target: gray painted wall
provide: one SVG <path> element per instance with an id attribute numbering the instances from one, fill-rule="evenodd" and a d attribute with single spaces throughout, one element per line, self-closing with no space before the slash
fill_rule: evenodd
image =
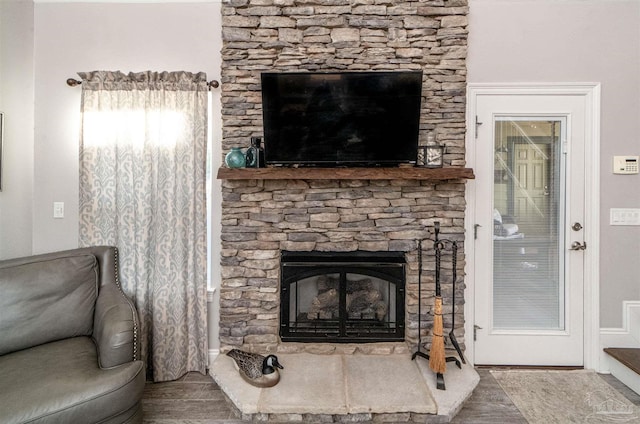
<path id="1" fill-rule="evenodd" d="M 181 70 L 206 72 L 210 79 L 219 79 L 220 3 L 167 4 L 37 3 L 35 8 L 35 147 L 33 249 L 36 253 L 77 246 L 78 232 L 78 156 L 80 87 L 70 88 L 64 83 L 68 77 L 76 77 L 78 71 L 102 70 L 141 71 Z M 63 201 L 65 205 L 65 219 L 52 219 L 52 206 L 54 201 Z"/>
<path id="2" fill-rule="evenodd" d="M 601 327 L 622 327 L 622 300 L 640 300 L 640 227 L 609 226 L 609 209 L 620 207 L 640 208 L 640 175 L 624 176 L 612 175 L 612 156 L 617 155 L 640 155 L 640 3 L 636 0 L 519 0 L 470 0 L 468 74 L 468 83 L 496 82 L 601 82 L 601 181 L 600 222 L 601 232 L 600 295 Z"/>
<path id="3" fill-rule="evenodd" d="M 33 183 L 33 215 L 33 253 L 78 247 L 78 151 L 81 87 L 70 88 L 65 82 L 68 77 L 76 78 L 79 71 L 103 70 L 140 71 L 205 71 L 209 79 L 220 79 L 221 18 L 220 3 L 176 4 L 35 3 L 35 145 Z M 210 131 L 213 141 L 214 171 L 220 166 L 221 151 L 220 146 L 221 131 L 220 90 L 212 92 L 212 123 Z M 217 347 L 218 313 L 209 314 L 212 348 Z M 218 242 L 211 249 L 215 267 L 209 274 L 215 277 L 212 286 L 217 287 L 219 248 Z M 53 219 L 53 201 L 65 202 L 65 219 Z M 212 213 L 219 217 L 220 191 L 217 187 L 214 192 Z M 214 229 L 213 240 L 219 240 L 219 230 Z M 219 187 L 219 182 L 215 181 L 214 186 Z M 217 294 L 213 304 L 217 304 Z"/>
<path id="4" fill-rule="evenodd" d="M 5 119 L 3 163 L 3 190 L 0 194 L 0 258 L 25 256 L 32 253 L 32 227 L 34 114 L 33 99 L 34 94 L 33 71 L 34 67 L 33 26 L 33 3 L 14 0 L 0 0 L 0 112 L 4 112 Z"/>
<path id="5" fill-rule="evenodd" d="M 67 87 L 64 81 L 79 71 L 102 69 L 129 71 L 154 70 L 203 70 L 213 79 L 220 79 L 220 3 L 168 4 L 130 4 L 36 3 L 20 0 L 1 0 L 0 8 L 0 110 L 6 113 L 5 146 L 5 189 L 0 195 L 0 259 L 77 246 L 77 154 L 80 89 Z M 552 82 L 585 81 L 602 83 L 601 180 L 601 326 L 618 328 L 621 324 L 621 301 L 640 299 L 640 286 L 637 275 L 640 271 L 640 227 L 609 227 L 609 209 L 613 207 L 640 207 L 639 176 L 617 176 L 611 174 L 611 157 L 615 154 L 640 154 L 640 3 L 636 0 L 519 0 L 470 0 L 469 82 Z M 215 147 L 219 147 L 219 95 L 214 93 L 213 131 Z M 64 201 L 66 216 L 61 220 L 52 219 L 52 201 Z M 214 190 L 214 209 L 219 206 L 219 190 Z M 219 257 L 218 245 L 212 247 L 214 259 Z M 214 151 L 213 158 L 219 160 L 220 151 Z M 210 275 L 219 275 L 215 268 Z"/>

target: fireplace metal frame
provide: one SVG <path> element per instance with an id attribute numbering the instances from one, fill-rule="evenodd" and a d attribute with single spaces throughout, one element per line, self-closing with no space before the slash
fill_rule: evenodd
<path id="1" fill-rule="evenodd" d="M 280 336 L 282 341 L 308 342 L 361 343 L 388 341 L 405 341 L 405 305 L 406 261 L 403 252 L 300 252 L 282 251 L 280 268 L 281 274 Z M 292 285 L 306 278 L 329 274 L 339 274 L 339 319 L 331 320 L 325 319 L 315 325 L 307 321 L 302 325 L 293 325 L 290 315 Z M 367 325 L 364 319 L 349 319 L 346 306 L 347 286 L 347 274 L 355 274 L 382 279 L 395 286 L 394 298 L 395 321 L 372 322 Z M 300 324 L 296 317 L 295 322 Z"/>

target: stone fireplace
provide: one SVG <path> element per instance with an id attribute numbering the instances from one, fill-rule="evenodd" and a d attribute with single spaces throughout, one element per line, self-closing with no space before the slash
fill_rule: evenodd
<path id="1" fill-rule="evenodd" d="M 311 349 L 309 345 L 282 343 L 280 336 L 282 257 L 283 252 L 320 253 L 338 258 L 345 252 L 399 252 L 405 268 L 404 311 L 404 340 L 414 347 L 418 337 L 418 287 L 417 240 L 432 238 L 433 222 L 440 221 L 443 234 L 463 245 L 464 181 L 368 180 L 242 180 L 223 180 L 222 276 L 220 314 L 220 340 L 224 347 L 238 346 L 259 351 L 290 351 Z M 434 284 L 433 279 L 434 262 L 430 243 L 425 242 L 422 284 L 422 335 L 424 341 L 429 335 Z M 458 340 L 463 340 L 463 283 L 458 280 L 455 308 Z M 445 326 L 449 320 L 454 306 L 450 304 L 452 284 L 449 271 L 444 271 L 442 288 L 445 301 Z M 450 270 L 450 258 L 443 258 L 443 270 Z M 458 261 L 458 275 L 463 275 L 461 256 Z M 359 281 L 365 277 L 353 277 Z"/>
<path id="2" fill-rule="evenodd" d="M 464 240 L 465 180 L 459 176 L 416 177 L 409 168 L 387 175 L 385 171 L 348 174 L 340 171 L 322 176 L 303 177 L 292 169 L 288 177 L 248 176 L 237 178 L 222 177 L 222 244 L 220 302 L 220 340 L 222 350 L 237 347 L 263 352 L 292 352 L 317 349 L 317 343 L 293 343 L 281 339 L 280 324 L 283 304 L 280 300 L 283 252 L 312 252 L 339 256 L 345 252 L 398 252 L 405 264 L 403 346 L 416 347 L 419 330 L 424 341 L 428 341 L 434 288 L 431 243 L 425 242 L 420 329 L 418 325 L 418 289 L 417 240 L 433 238 L 433 222 L 439 221 L 443 236 L 457 241 L 462 253 Z M 423 95 L 420 122 L 420 143 L 424 145 L 430 132 L 445 149 L 443 171 L 464 168 L 467 0 L 370 0 L 228 0 L 223 3 L 222 95 L 223 153 L 234 147 L 248 147 L 251 136 L 262 136 L 260 73 L 266 71 L 402 70 L 419 69 L 423 71 Z M 450 264 L 444 260 L 443 287 L 445 327 L 452 313 L 456 314 L 456 339 L 464 341 L 463 278 L 456 283 L 456 305 L 451 304 Z M 458 275 L 463 276 L 464 257 L 458 257 Z M 345 349 L 338 344 L 329 344 L 325 351 Z"/>

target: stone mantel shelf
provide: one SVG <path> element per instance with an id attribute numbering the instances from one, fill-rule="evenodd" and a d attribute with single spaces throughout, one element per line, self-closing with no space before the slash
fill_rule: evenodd
<path id="1" fill-rule="evenodd" d="M 453 167 L 433 168 L 411 167 L 385 168 L 367 168 L 363 167 L 353 168 L 298 168 L 278 167 L 256 168 L 240 168 L 234 169 L 222 167 L 218 169 L 217 179 L 225 180 L 279 180 L 286 179 L 309 180 L 403 180 L 443 180 L 476 179 L 472 168 Z"/>

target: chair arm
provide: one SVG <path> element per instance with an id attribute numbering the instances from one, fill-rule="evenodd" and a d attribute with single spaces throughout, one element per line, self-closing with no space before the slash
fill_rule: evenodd
<path id="1" fill-rule="evenodd" d="M 139 352 L 138 345 L 138 331 L 139 325 L 137 313 L 134 305 L 122 292 L 116 284 L 106 284 L 101 287 L 96 304 L 94 319 L 94 327 L 93 338 L 97 347 L 100 368 L 109 368 L 138 359 Z"/>

